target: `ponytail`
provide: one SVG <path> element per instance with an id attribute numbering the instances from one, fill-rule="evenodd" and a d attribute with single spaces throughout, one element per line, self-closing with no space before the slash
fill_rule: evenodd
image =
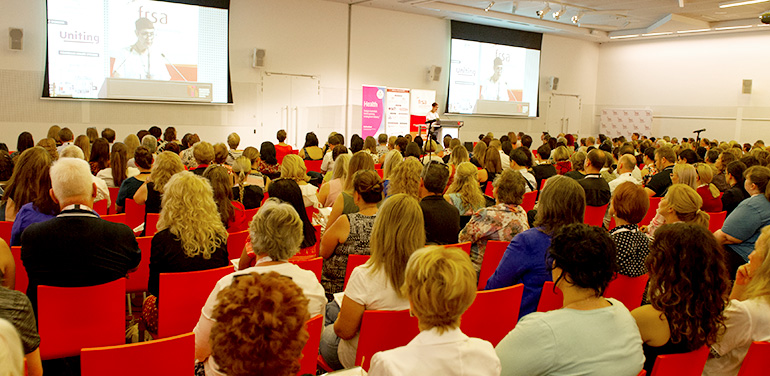
<path id="1" fill-rule="evenodd" d="M 696 224 L 700 225 L 708 229 L 710 220 L 710 215 L 704 211 L 700 209 L 695 213 L 695 217 L 692 222 Z"/>
<path id="2" fill-rule="evenodd" d="M 709 183 L 708 187 L 711 194 L 713 198 L 715 198 L 719 197 L 720 193 L 719 189 L 713 184 L 711 183 Z"/>

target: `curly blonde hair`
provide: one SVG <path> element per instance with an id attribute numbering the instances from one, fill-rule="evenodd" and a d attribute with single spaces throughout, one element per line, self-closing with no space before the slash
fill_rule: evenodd
<path id="1" fill-rule="evenodd" d="M 306 182 L 310 180 L 310 178 L 307 174 L 307 169 L 305 165 L 303 160 L 297 155 L 293 154 L 287 154 L 284 158 L 281 164 L 281 178 L 289 179 L 297 181 L 304 181 Z"/>
<path id="2" fill-rule="evenodd" d="M 218 303 L 214 310 L 212 317 L 215 321 L 211 331 L 212 354 L 222 372 L 230 376 L 253 376 L 258 375 L 287 376 L 296 374 L 300 367 L 299 360 L 309 336 L 304 323 L 309 320 L 308 301 L 301 289 L 289 278 L 275 272 L 261 274 L 254 272 L 233 279 L 232 284 L 218 293 Z"/>
<path id="3" fill-rule="evenodd" d="M 418 200 L 419 200 L 419 196 L 420 178 L 423 166 L 415 157 L 406 157 L 392 172 L 392 176 L 390 176 L 390 182 L 388 190 L 388 196 L 390 196 L 401 193 L 407 194 Z"/>
<path id="4" fill-rule="evenodd" d="M 473 208 L 475 210 L 484 206 L 486 202 L 477 180 L 478 170 L 471 162 L 462 162 L 457 166 L 453 182 L 448 189 L 446 193 L 458 193 L 465 208 Z"/>
<path id="5" fill-rule="evenodd" d="M 184 170 L 184 166 L 179 155 L 169 151 L 165 151 L 157 155 L 155 162 L 152 165 L 150 178 L 154 185 L 153 187 L 157 192 L 164 193 L 164 187 L 173 175 Z"/>
<path id="6" fill-rule="evenodd" d="M 175 237 L 179 239 L 187 257 L 194 257 L 201 254 L 204 259 L 210 259 L 212 254 L 227 240 L 228 234 L 220 218 L 218 210 L 213 198 L 213 191 L 210 184 L 205 179 L 190 172 L 180 172 L 171 177 L 165 187 L 165 191 L 162 198 L 162 207 L 157 226 L 158 231 L 168 229 Z"/>

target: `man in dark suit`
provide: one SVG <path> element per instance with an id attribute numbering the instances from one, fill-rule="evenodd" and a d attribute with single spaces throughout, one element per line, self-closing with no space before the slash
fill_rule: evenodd
<path id="1" fill-rule="evenodd" d="M 131 229 L 123 224 L 114 223 L 101 219 L 92 209 L 96 191 L 88 163 L 81 159 L 69 158 L 62 158 L 53 165 L 50 170 L 52 183 L 51 196 L 60 205 L 61 213 L 55 218 L 44 222 L 33 224 L 26 228 L 21 237 L 21 258 L 29 278 L 29 287 L 26 293 L 37 311 L 37 285 L 66 287 L 90 286 L 106 283 L 126 276 L 128 272 L 138 266 L 141 256 L 140 249 Z"/>
<path id="2" fill-rule="evenodd" d="M 609 203 L 611 196 L 609 185 L 606 180 L 601 177 L 600 172 L 606 162 L 606 156 L 605 152 L 599 149 L 593 149 L 588 154 L 585 163 L 585 170 L 586 174 L 584 178 L 577 181 L 585 189 L 586 201 L 586 205 L 591 206 L 602 206 Z"/>

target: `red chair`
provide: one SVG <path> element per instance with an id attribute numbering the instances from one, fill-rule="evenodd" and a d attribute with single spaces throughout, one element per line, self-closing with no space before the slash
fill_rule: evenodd
<path id="1" fill-rule="evenodd" d="M 322 275 L 323 257 L 317 257 L 312 259 L 304 260 L 290 260 L 288 261 L 296 265 L 302 269 L 312 271 L 316 276 L 320 284 Z"/>
<path id="2" fill-rule="evenodd" d="M 306 322 L 306 329 L 309 333 L 309 337 L 302 351 L 302 357 L 300 360 L 300 369 L 297 374 L 298 376 L 306 374 L 316 374 L 317 359 L 319 350 L 321 333 L 323 328 L 323 315 L 317 315 Z"/>
<path id="3" fill-rule="evenodd" d="M 649 225 L 652 220 L 656 215 L 658 206 L 662 197 L 649 197 L 649 207 L 646 215 L 639 224 L 639 226 L 645 226 Z"/>
<path id="4" fill-rule="evenodd" d="M 352 254 L 348 256 L 345 276 L 344 287 L 346 287 L 349 280 L 352 272 L 355 267 L 365 264 L 369 259 L 371 255 L 362 255 Z"/>
<path id="5" fill-rule="evenodd" d="M 108 214 L 117 214 L 117 210 L 116 209 L 117 205 L 116 203 L 119 191 L 119 187 L 116 187 L 112 188 L 108 188 L 109 193 L 111 202 Z"/>
<path id="6" fill-rule="evenodd" d="M 314 225 L 315 235 L 316 239 L 316 243 L 312 246 L 300 249 L 294 257 L 306 259 L 317 257 L 319 254 L 321 238 L 321 225 Z"/>
<path id="7" fill-rule="evenodd" d="M 231 266 L 221 268 L 190 272 L 176 273 L 161 273 L 159 283 L 159 294 L 163 297 L 158 306 L 158 338 L 164 338 L 192 331 L 199 319 L 201 310 L 217 281 L 235 270 Z"/>
<path id="8" fill-rule="evenodd" d="M 562 308 L 563 304 L 563 294 L 558 288 L 554 286 L 554 282 L 546 281 L 543 286 L 537 309 L 538 312 L 546 312 Z"/>
<path id="9" fill-rule="evenodd" d="M 101 215 L 100 218 L 115 223 L 121 223 L 126 224 L 126 221 L 127 217 L 125 213 L 120 213 L 122 214 L 117 214 Z"/>
<path id="10" fill-rule="evenodd" d="M 638 308 L 641 304 L 645 288 L 650 275 L 646 274 L 636 277 L 630 277 L 618 274 L 609 284 L 603 295 L 608 298 L 614 298 L 624 304 L 629 311 Z"/>
<path id="11" fill-rule="evenodd" d="M 762 342 L 754 341 L 750 346 L 747 354 L 744 359 L 739 372 L 737 376 L 758 376 L 767 374 L 767 359 L 770 359 L 770 343 L 766 342 Z"/>
<path id="12" fill-rule="evenodd" d="M 81 376 L 99 376 L 103 375 L 120 376 L 132 376 L 136 375 L 153 376 L 178 375 L 192 375 L 194 368 L 195 339 L 193 332 L 176 336 L 147 342 L 114 346 L 85 348 L 80 351 Z"/>
<path id="13" fill-rule="evenodd" d="M 448 248 L 453 247 L 459 248 L 469 255 L 470 257 L 471 249 L 471 242 L 462 242 L 464 243 L 459 243 L 453 244 L 443 245 L 444 248 Z"/>
<path id="14" fill-rule="evenodd" d="M 493 194 L 494 187 L 492 183 L 493 182 L 487 182 L 486 187 L 484 193 L 485 195 L 490 197 L 494 197 Z"/>
<path id="15" fill-rule="evenodd" d="M 524 288 L 524 284 L 518 284 L 513 286 L 492 290 L 477 292 L 475 300 L 462 317 L 460 327 L 463 333 L 471 337 L 484 339 L 496 346 L 515 326 L 517 322 Z"/>
<path id="16" fill-rule="evenodd" d="M 26 294 L 27 292 L 29 282 L 27 273 L 25 268 L 21 259 L 21 246 L 15 246 L 11 247 L 11 251 L 15 264 L 15 278 L 14 290 L 22 292 Z"/>
<path id="17" fill-rule="evenodd" d="M 45 360 L 79 355 L 82 348 L 89 347 L 119 345 L 125 343 L 125 304 L 123 298 L 125 291 L 125 279 L 121 278 L 105 284 L 85 287 L 66 287 L 38 286 L 38 329 L 40 337 L 40 351 L 41 359 Z"/>
<path id="18" fill-rule="evenodd" d="M 656 358 L 654 366 L 650 376 L 700 376 L 704 368 L 709 352 L 708 348 L 704 346 L 698 350 L 686 353 L 676 354 L 660 355 Z"/>
<path id="19" fill-rule="evenodd" d="M 0 221 L 0 238 L 2 238 L 9 246 L 11 243 L 11 238 L 13 222 L 11 221 Z"/>
<path id="20" fill-rule="evenodd" d="M 145 212 L 145 205 L 140 205 L 136 203 L 133 199 L 125 199 L 125 205 L 126 223 L 132 230 L 144 222 Z"/>
<path id="21" fill-rule="evenodd" d="M 647 373 L 646 372 L 644 369 L 642 369 L 637 376 L 646 376 Z"/>
<path id="22" fill-rule="evenodd" d="M 236 259 L 240 259 L 247 238 L 249 234 L 248 230 L 238 232 L 230 233 L 227 240 L 228 256 L 229 260 Z"/>
<path id="23" fill-rule="evenodd" d="M 382 164 L 378 163 L 377 162 L 374 166 L 375 169 L 382 169 Z"/>
<path id="24" fill-rule="evenodd" d="M 487 242 L 481 267 L 478 285 L 477 287 L 479 291 L 484 290 L 488 279 L 492 276 L 504 254 L 509 242 L 503 241 L 490 241 Z"/>
<path id="25" fill-rule="evenodd" d="M 136 270 L 128 274 L 126 285 L 127 303 L 128 305 L 129 315 L 133 314 L 131 305 L 130 296 L 131 293 L 145 292 L 148 290 L 149 268 L 152 236 L 150 236 L 136 238 L 141 252 L 141 257 L 140 262 Z"/>
<path id="26" fill-rule="evenodd" d="M 262 201 L 261 200 L 260 207 L 265 204 L 265 202 L 269 199 L 269 195 L 266 190 L 265 190 Z"/>
<path id="27" fill-rule="evenodd" d="M 532 192 L 528 192 L 523 195 L 521 207 L 526 211 L 528 211 L 533 210 L 536 203 L 537 198 L 538 194 L 538 191 L 530 191 Z"/>
<path id="28" fill-rule="evenodd" d="M 107 200 L 103 199 L 104 200 L 95 201 L 93 204 L 93 210 L 98 214 L 101 216 L 107 215 L 109 209 L 107 205 Z"/>
<path id="29" fill-rule="evenodd" d="M 725 210 L 720 212 L 710 212 L 708 213 L 710 217 L 709 222 L 709 231 L 714 232 L 721 229 L 723 225 L 727 214 Z"/>
<path id="30" fill-rule="evenodd" d="M 304 160 L 305 165 L 308 172 L 310 171 L 319 172 L 320 174 L 321 170 L 322 160 Z"/>
<path id="31" fill-rule="evenodd" d="M 607 208 L 608 204 L 601 206 L 590 206 L 586 205 L 585 209 L 584 218 L 584 223 L 593 226 L 601 227 L 603 225 L 603 221 Z"/>
<path id="32" fill-rule="evenodd" d="M 245 219 L 246 227 L 248 227 L 248 226 L 251 222 L 259 209 L 260 208 L 256 208 L 252 209 L 247 209 L 245 212 Z"/>
<path id="33" fill-rule="evenodd" d="M 145 232 L 145 236 L 152 236 L 156 234 L 157 230 L 157 225 L 159 218 L 159 213 L 146 213 Z"/>
<path id="34" fill-rule="evenodd" d="M 375 169 L 375 170 L 380 178 L 381 179 L 383 179 L 384 175 L 384 171 L 381 169 Z"/>
<path id="35" fill-rule="evenodd" d="M 369 310 L 364 312 L 361 325 L 355 363 L 368 371 L 371 359 L 374 354 L 380 351 L 388 350 L 406 345 L 419 333 L 417 317 L 410 317 L 409 310 L 393 311 L 383 311 Z"/>

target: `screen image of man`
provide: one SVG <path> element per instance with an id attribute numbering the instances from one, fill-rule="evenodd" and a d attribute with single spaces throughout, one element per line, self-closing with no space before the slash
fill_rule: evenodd
<path id="1" fill-rule="evenodd" d="M 155 38 L 155 28 L 153 22 L 146 18 L 140 18 L 135 23 L 135 33 L 137 37 L 137 42 L 123 49 L 115 60 L 115 64 L 110 77 L 121 78 L 159 80 L 170 80 L 170 75 L 166 67 L 167 60 L 161 51 L 153 47 L 153 43 Z"/>
<path id="2" fill-rule="evenodd" d="M 502 76 L 503 68 L 503 60 L 499 57 L 495 57 L 493 63 L 494 71 L 491 77 L 481 84 L 480 99 L 500 101 L 520 101 L 513 95 L 513 91 L 509 90 L 509 85 Z"/>

